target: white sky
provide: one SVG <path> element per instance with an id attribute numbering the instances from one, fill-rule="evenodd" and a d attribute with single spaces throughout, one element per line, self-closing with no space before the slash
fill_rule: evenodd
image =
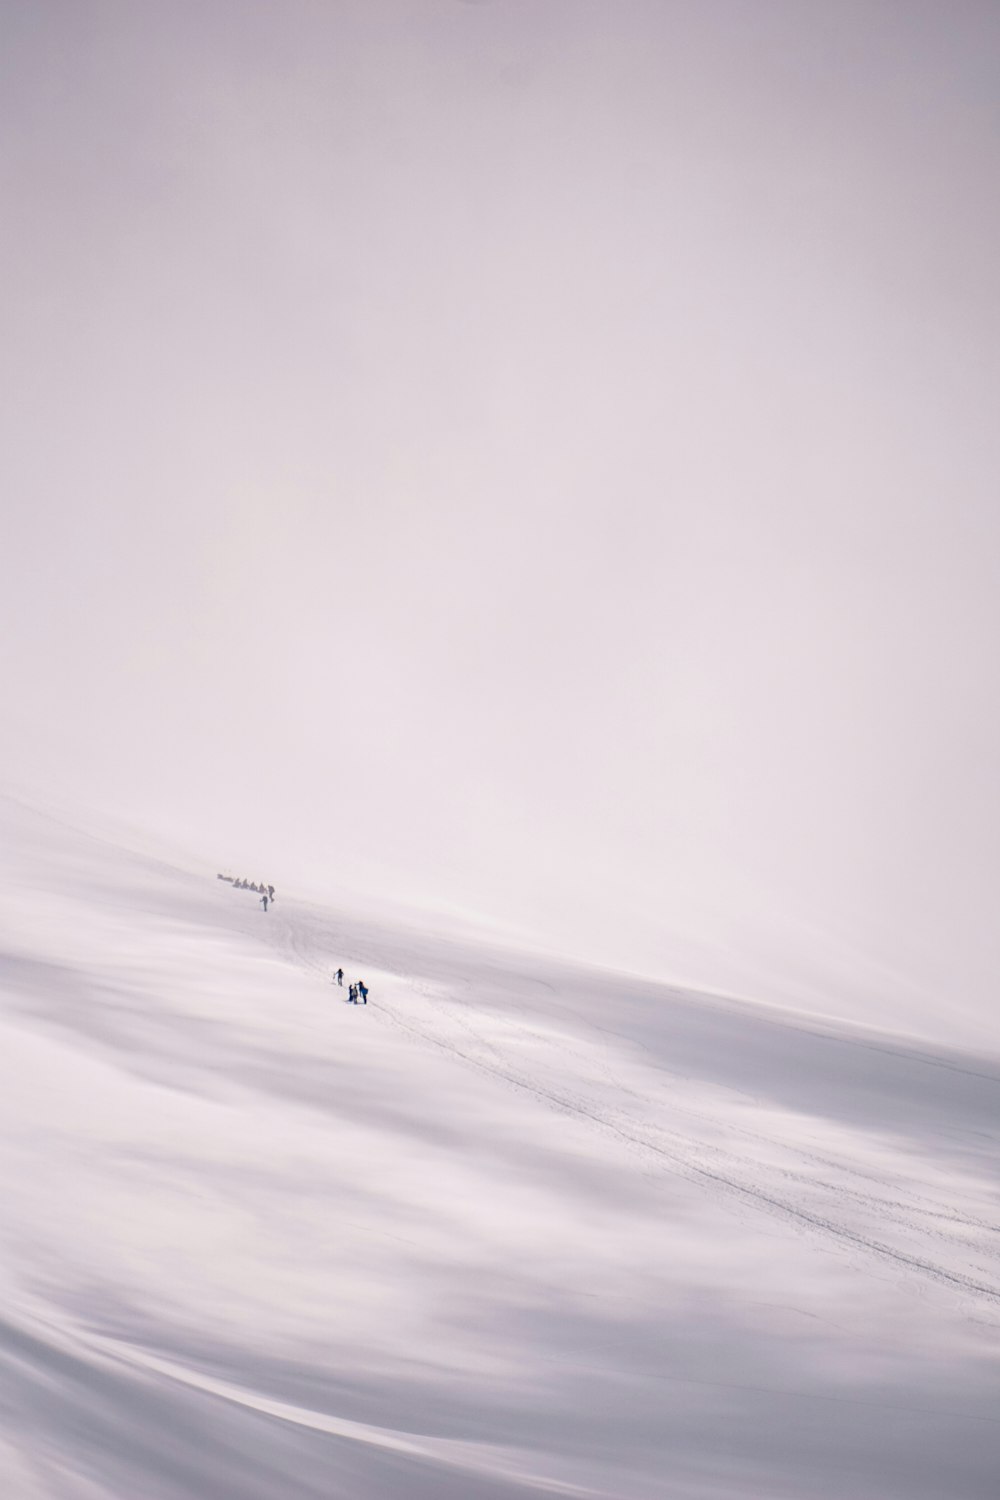
<path id="1" fill-rule="evenodd" d="M 635 969 L 860 1012 L 881 991 L 913 1022 L 942 1007 L 973 1030 L 994 999 L 1000 891 L 996 642 L 1000 638 L 998 461 L 1000 12 L 994 4 L 578 0 L 111 3 L 0 0 L 4 542 L 0 571 L 7 783 L 110 810 L 188 843 L 221 869 L 295 883 L 330 880 L 489 915 L 548 945 Z"/>

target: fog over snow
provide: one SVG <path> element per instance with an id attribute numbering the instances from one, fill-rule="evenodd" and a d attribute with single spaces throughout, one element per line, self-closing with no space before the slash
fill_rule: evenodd
<path id="1" fill-rule="evenodd" d="M 0 753 L 5 1302 L 10 1494 L 28 1497 L 506 1496 L 535 1490 L 632 1497 L 991 1497 L 996 1494 L 997 1088 L 1000 1064 L 1000 716 L 995 659 L 1000 630 L 999 10 L 971 0 L 282 0 L 0 0 L 0 494 Z M 355 1013 L 329 983 L 338 961 L 370 980 L 373 1004 Z M 276 883 L 273 911 L 214 877 L 218 870 Z"/>
<path id="2" fill-rule="evenodd" d="M 994 1010 L 1000 727 L 991 652 L 999 635 L 997 470 L 998 12 L 990 5 L 554 1 L 317 3 L 205 0 L 164 4 L 3 3 L 2 83 L 5 520 L 2 681 L 10 777 L 243 859 L 479 914 L 556 949 L 657 975 L 864 1013 L 891 992 L 903 1023 L 948 1022 L 972 1039 Z"/>

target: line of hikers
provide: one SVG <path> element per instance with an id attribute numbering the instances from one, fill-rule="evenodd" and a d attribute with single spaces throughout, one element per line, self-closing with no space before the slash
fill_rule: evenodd
<path id="1" fill-rule="evenodd" d="M 259 894 L 261 903 L 266 913 L 269 903 L 275 900 L 273 885 L 250 882 L 243 878 L 235 878 L 219 872 L 216 879 L 228 882 L 236 889 L 247 889 Z M 367 1005 L 368 989 L 362 979 L 349 983 L 349 1003 Z M 344 974 L 343 967 L 339 967 L 334 974 L 334 983 L 343 988 Z"/>
<path id="2" fill-rule="evenodd" d="M 253 882 L 249 882 L 244 878 L 234 878 L 219 872 L 217 879 L 227 881 L 236 889 L 247 889 L 260 895 L 262 907 L 266 913 L 269 902 L 273 903 L 275 897 L 273 885 Z"/>
<path id="3" fill-rule="evenodd" d="M 358 980 L 349 984 L 349 1003 L 360 1004 L 367 1004 L 368 989 L 362 980 Z M 344 972 L 342 968 L 338 968 L 334 974 L 334 982 L 339 986 L 343 987 Z"/>

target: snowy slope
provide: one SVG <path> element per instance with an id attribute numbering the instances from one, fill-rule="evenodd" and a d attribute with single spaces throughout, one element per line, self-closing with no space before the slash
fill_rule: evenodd
<path id="1" fill-rule="evenodd" d="M 205 871 L 185 871 L 4 802 L 2 813 L 2 1390 L 0 1442 L 4 1500 L 231 1500 L 576 1495 L 622 1500 L 808 1500 L 994 1500 L 1000 1481 L 1000 1061 L 682 991 L 294 901 L 281 887 L 272 912 Z M 368 1009 L 350 1007 L 330 980 L 337 963 L 372 987 Z"/>

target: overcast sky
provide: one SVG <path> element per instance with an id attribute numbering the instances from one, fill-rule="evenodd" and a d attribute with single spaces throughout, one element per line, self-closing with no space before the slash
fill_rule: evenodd
<path id="1" fill-rule="evenodd" d="M 297 885 L 332 881 L 492 917 L 548 946 L 657 974 L 861 1013 L 882 994 L 915 1026 L 934 1010 L 973 1030 L 995 1000 L 1000 873 L 998 351 L 1000 9 L 994 4 L 861 0 L 273 0 L 1 0 L 3 548 L 0 553 L 4 773 L 9 785 L 115 812 L 190 845 L 215 867 Z"/>

